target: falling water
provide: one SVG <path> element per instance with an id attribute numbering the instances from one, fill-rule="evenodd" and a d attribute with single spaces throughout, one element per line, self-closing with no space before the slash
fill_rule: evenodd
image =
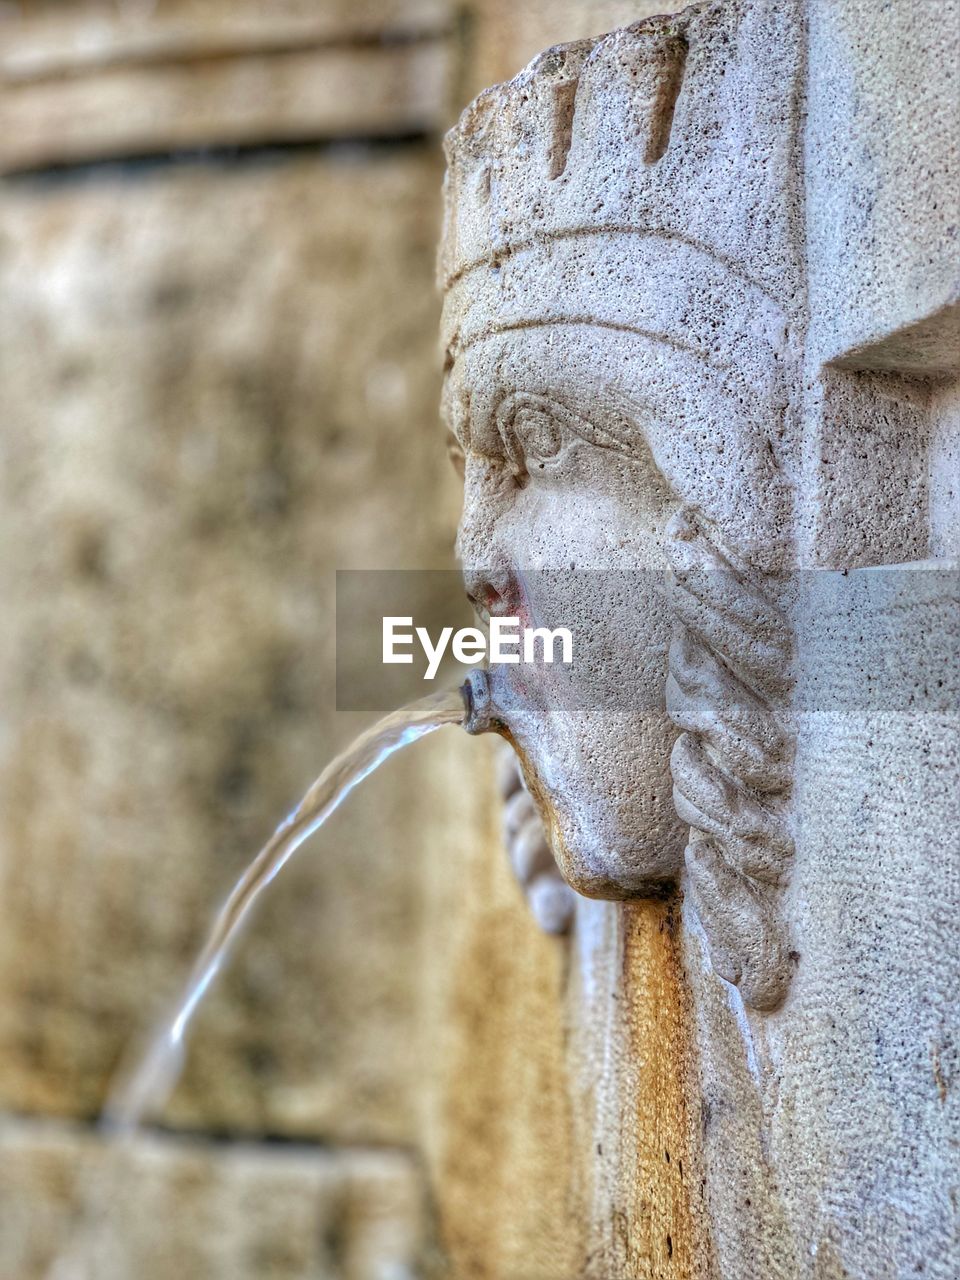
<path id="1" fill-rule="evenodd" d="M 108 1100 L 103 1120 L 117 1136 L 134 1131 L 146 1115 L 162 1106 L 173 1090 L 182 1068 L 186 1032 L 194 1013 L 223 965 L 230 946 L 254 904 L 300 846 L 323 825 L 355 786 L 379 767 L 390 755 L 442 726 L 463 721 L 466 709 L 460 691 L 431 694 L 388 715 L 358 736 L 345 751 L 336 757 L 323 771 L 298 804 L 248 866 L 215 918 L 182 996 L 172 1015 L 163 1021 L 132 1073 L 122 1077 Z"/>
<path id="2" fill-rule="evenodd" d="M 112 1139 L 111 1150 L 120 1158 L 144 1118 L 160 1109 L 172 1093 L 182 1069 L 186 1032 L 198 1007 L 225 962 L 229 949 L 255 902 L 306 839 L 316 832 L 360 782 L 395 752 L 444 725 L 464 722 L 466 712 L 463 694 L 457 691 L 432 694 L 389 714 L 359 736 L 326 767 L 295 808 L 251 862 L 215 917 L 179 1002 L 149 1038 L 146 1053 L 140 1054 L 112 1091 L 102 1117 Z M 124 1175 L 122 1159 L 107 1160 L 88 1182 L 80 1229 L 48 1270 L 48 1280 L 87 1280 L 99 1270 L 90 1271 L 91 1253 L 104 1244 L 98 1233 L 116 1193 L 116 1180 Z"/>

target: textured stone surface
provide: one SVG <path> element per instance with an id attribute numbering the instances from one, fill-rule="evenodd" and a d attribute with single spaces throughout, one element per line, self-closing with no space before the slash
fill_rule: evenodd
<path id="1" fill-rule="evenodd" d="M 4 1121 L 0 1128 L 0 1273 L 12 1280 L 49 1280 L 51 1264 L 57 1264 L 56 1276 L 117 1280 L 143 1275 L 172 1280 L 183 1275 L 251 1280 L 395 1280 L 420 1274 L 429 1253 L 421 1176 L 410 1156 L 402 1152 L 271 1147 L 247 1144 L 217 1146 L 198 1141 L 143 1136 L 132 1148 L 117 1153 L 91 1134 L 52 1124 Z"/>
<path id="2" fill-rule="evenodd" d="M 937 389 L 932 393 L 929 406 L 931 426 L 931 433 L 929 453 L 930 555 L 934 557 L 960 559 L 960 380 L 948 386 Z"/>
<path id="3" fill-rule="evenodd" d="M 957 428 L 953 297 L 956 171 L 952 40 L 931 5 L 898 47 L 900 21 L 865 6 L 727 1 L 545 53 L 512 82 L 481 95 L 451 137 L 441 280 L 445 289 L 446 415 L 464 454 L 466 500 L 459 541 L 471 593 L 491 610 L 574 627 L 587 670 L 491 673 L 489 706 L 473 727 L 493 726 L 516 743 L 565 878 L 591 898 L 640 898 L 636 905 L 580 903 L 571 933 L 570 1050 L 576 1151 L 591 1153 L 586 1170 L 587 1275 L 895 1279 L 957 1272 L 956 985 L 960 739 L 957 652 Z M 935 53 L 922 88 L 913 41 Z M 682 864 L 671 811 L 691 832 Z"/>
<path id="4" fill-rule="evenodd" d="M 960 9 L 955 0 L 880 8 L 854 0 L 809 0 L 810 65 L 809 108 L 805 143 L 811 301 L 810 357 L 820 360 L 838 359 L 854 367 L 923 374 L 960 374 L 960 190 L 955 177 L 960 145 Z"/>
<path id="5" fill-rule="evenodd" d="M 956 833 L 960 826 L 960 677 L 960 572 L 944 563 L 938 568 L 870 570 L 848 575 L 817 575 L 801 610 L 797 820 L 802 836 L 790 901 L 800 962 L 792 1006 L 769 1028 L 766 1047 L 780 1089 L 776 1106 L 767 1100 L 772 1139 L 783 1195 L 798 1253 L 809 1250 L 825 1275 L 832 1257 L 854 1275 L 885 1280 L 918 1273 L 946 1280 L 957 1271 L 958 1173 L 956 1147 L 960 1123 L 957 1083 L 960 1064 L 956 994 L 960 980 L 960 859 Z"/>
<path id="6" fill-rule="evenodd" d="M 327 159 L 246 166 L 161 168 L 9 187 L 0 206 L 4 439 L 2 701 L 3 926 L 0 930 L 0 1095 L 10 1108 L 85 1114 L 95 1111 L 120 1050 L 179 984 L 210 913 L 254 850 L 360 719 L 333 711 L 334 568 L 442 563 L 450 553 L 455 479 L 431 441 L 435 411 L 433 262 L 438 168 L 432 156 L 354 151 Z M 191 1126 L 409 1141 L 418 1051 L 410 1037 L 420 917 L 418 874 L 431 783 L 428 757 L 411 753 L 364 789 L 282 879 L 199 1022 L 196 1050 L 172 1114 Z"/>

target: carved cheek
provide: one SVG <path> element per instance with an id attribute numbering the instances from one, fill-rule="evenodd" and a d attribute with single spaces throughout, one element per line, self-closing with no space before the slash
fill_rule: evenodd
<path id="1" fill-rule="evenodd" d="M 510 515 L 515 540 L 526 544 L 525 567 L 543 567 L 568 570 L 572 567 L 584 570 L 632 567 L 632 541 L 634 533 L 632 511 L 615 498 L 597 489 L 580 487 L 570 483 L 556 483 L 548 486 L 531 483 L 517 498 Z"/>
<path id="2" fill-rule="evenodd" d="M 463 508 L 457 536 L 457 554 L 464 567 L 481 570 L 498 567 L 510 553 L 504 543 L 504 523 L 513 505 L 517 491 L 514 479 L 503 465 L 469 452 L 465 465 Z"/>

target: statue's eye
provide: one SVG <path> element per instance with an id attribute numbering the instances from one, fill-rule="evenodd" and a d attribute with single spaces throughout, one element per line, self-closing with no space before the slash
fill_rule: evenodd
<path id="1" fill-rule="evenodd" d="M 526 471 L 543 470 L 561 454 L 566 443 L 565 433 L 561 425 L 546 412 L 536 409 L 524 409 L 519 412 L 514 421 L 514 433 Z"/>
<path id="2" fill-rule="evenodd" d="M 496 418 L 503 450 L 508 464 L 519 484 L 523 486 L 528 478 L 559 471 L 569 453 L 579 442 L 590 441 L 594 434 L 588 424 L 575 416 L 564 405 L 545 396 L 526 392 L 515 392 L 505 398 L 498 407 Z"/>

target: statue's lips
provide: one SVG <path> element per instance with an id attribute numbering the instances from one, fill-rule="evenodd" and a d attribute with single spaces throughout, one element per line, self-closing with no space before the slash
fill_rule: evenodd
<path id="1" fill-rule="evenodd" d="M 460 690 L 465 703 L 465 717 L 462 723 L 467 732 L 473 734 L 496 732 L 512 740 L 511 723 L 520 709 L 532 708 L 537 700 L 533 696 L 539 668 L 516 663 L 497 667 L 494 675 L 489 667 L 477 668 L 470 671 Z"/>
<path id="2" fill-rule="evenodd" d="M 466 708 L 464 726 L 469 733 L 498 732 L 509 737 L 510 707 L 519 709 L 526 703 L 535 704 L 538 683 L 537 668 L 518 660 L 519 654 L 499 663 L 493 658 L 494 672 L 489 665 L 472 670 L 461 688 Z M 515 624 L 520 637 L 537 624 L 521 572 L 510 570 L 492 573 L 464 569 L 464 578 L 468 596 L 488 630 L 494 618 Z"/>

